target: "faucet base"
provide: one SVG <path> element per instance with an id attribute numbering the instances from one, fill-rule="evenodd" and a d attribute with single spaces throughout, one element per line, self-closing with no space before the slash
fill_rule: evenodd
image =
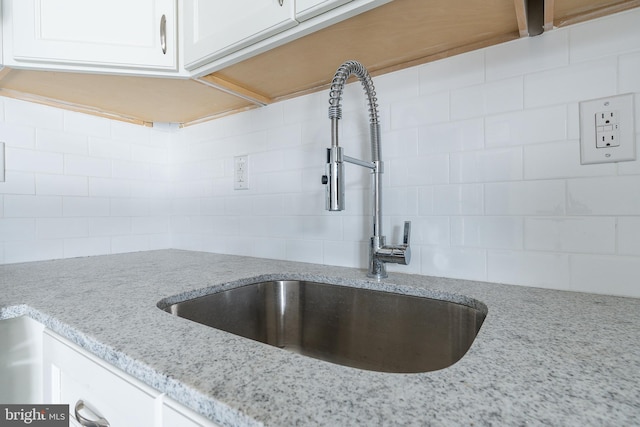
<path id="1" fill-rule="evenodd" d="M 369 253 L 369 269 L 367 275 L 367 277 L 373 278 L 379 280 L 389 277 L 388 276 L 385 263 L 382 260 L 378 259 L 377 255 L 379 251 L 385 244 L 385 236 L 373 236 L 370 238 Z"/>

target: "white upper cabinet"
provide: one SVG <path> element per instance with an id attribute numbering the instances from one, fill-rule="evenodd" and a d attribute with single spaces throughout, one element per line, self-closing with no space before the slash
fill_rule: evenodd
<path id="1" fill-rule="evenodd" d="M 289 28 L 296 26 L 294 0 L 184 0 L 182 13 L 183 27 L 183 39 L 185 68 L 189 70 L 270 37 Z"/>
<path id="2" fill-rule="evenodd" d="M 393 0 L 216 0 L 182 0 L 180 10 L 182 27 L 180 36 L 184 55 L 184 68 L 196 77 L 210 73 L 269 50 L 391 1 Z"/>
<path id="3" fill-rule="evenodd" d="M 120 0 L 98 1 L 76 0 L 4 0 L 5 65 L 20 67 L 102 71 L 111 69 L 132 70 L 176 71 L 178 67 L 177 36 L 176 32 L 177 14 L 176 0 Z"/>
<path id="4" fill-rule="evenodd" d="M 296 0 L 296 20 L 302 21 L 310 18 L 325 12 L 336 7 L 337 7 L 345 4 L 353 0 Z"/>

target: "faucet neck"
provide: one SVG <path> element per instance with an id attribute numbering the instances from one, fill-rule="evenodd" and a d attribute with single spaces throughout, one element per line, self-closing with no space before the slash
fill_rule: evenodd
<path id="1" fill-rule="evenodd" d="M 362 64 L 357 61 L 351 60 L 344 63 L 338 68 L 333 78 L 331 83 L 329 105 L 329 117 L 332 122 L 332 146 L 338 146 L 338 120 L 342 118 L 342 108 L 341 104 L 343 91 L 347 81 L 351 75 L 357 76 L 362 85 L 368 100 L 369 116 L 370 127 L 371 157 L 372 163 L 381 160 L 380 147 L 380 131 L 378 107 L 375 88 L 371 77 L 367 70 Z"/>

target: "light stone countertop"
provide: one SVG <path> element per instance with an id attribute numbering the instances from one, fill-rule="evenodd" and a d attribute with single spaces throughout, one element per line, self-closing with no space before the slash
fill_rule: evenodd
<path id="1" fill-rule="evenodd" d="M 363 270 L 309 264 L 175 250 L 157 251 L 0 266 L 0 319 L 27 315 L 145 383 L 224 426 L 266 425 L 271 426 L 363 426 L 392 425 L 477 426 L 488 425 L 627 426 L 640 424 L 640 299 L 624 298 L 393 273 L 383 282 L 368 281 Z M 305 357 L 169 315 L 155 306 L 160 300 L 177 295 L 194 296 L 258 279 L 303 279 L 409 293 L 469 303 L 476 299 L 488 307 L 487 317 L 469 352 L 454 366 L 435 372 L 416 374 L 388 374 L 345 367 Z"/>

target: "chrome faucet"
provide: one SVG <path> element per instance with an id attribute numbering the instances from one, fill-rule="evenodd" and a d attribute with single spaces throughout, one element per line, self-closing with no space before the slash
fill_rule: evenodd
<path id="1" fill-rule="evenodd" d="M 387 277 L 386 267 L 385 263 L 396 263 L 406 265 L 410 263 L 411 253 L 409 244 L 410 236 L 410 220 L 404 223 L 403 243 L 398 245 L 385 245 L 385 238 L 382 234 L 381 175 L 383 171 L 383 163 L 380 158 L 380 130 L 377 100 L 375 90 L 372 79 L 365 67 L 357 61 L 347 61 L 340 66 L 336 72 L 331 83 L 329 105 L 329 117 L 331 121 L 331 147 L 327 149 L 327 155 L 326 174 L 322 176 L 322 183 L 326 185 L 326 209 L 330 211 L 341 211 L 345 209 L 344 190 L 344 162 L 351 163 L 371 170 L 373 182 L 373 233 L 370 240 L 368 277 L 379 279 Z M 350 75 L 358 76 L 368 99 L 370 128 L 370 136 L 372 161 L 369 162 L 343 155 L 343 149 L 338 144 L 338 120 L 342 118 L 342 111 L 341 102 L 343 89 Z"/>

